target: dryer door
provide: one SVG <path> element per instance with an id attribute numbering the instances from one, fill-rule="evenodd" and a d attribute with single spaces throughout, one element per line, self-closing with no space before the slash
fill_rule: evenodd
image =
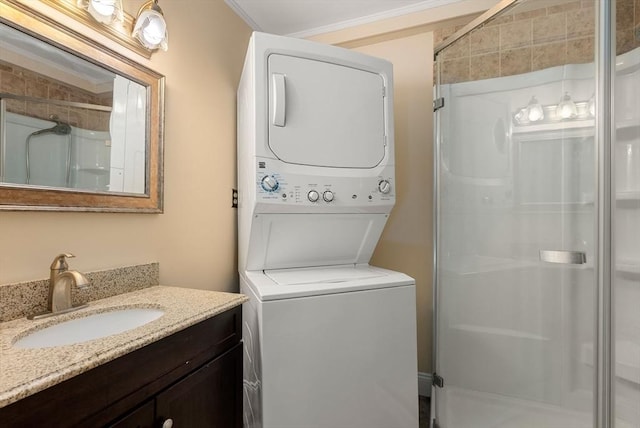
<path id="1" fill-rule="evenodd" d="M 269 74 L 269 147 L 280 160 L 289 163 L 325 167 L 372 168 L 379 164 L 385 157 L 385 127 L 384 80 L 379 74 L 322 61 L 271 53 L 268 60 Z"/>

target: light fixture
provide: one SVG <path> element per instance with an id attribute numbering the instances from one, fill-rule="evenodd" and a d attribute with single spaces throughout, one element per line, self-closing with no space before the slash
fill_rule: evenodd
<path id="1" fill-rule="evenodd" d="M 528 104 L 524 107 L 517 107 L 512 116 L 514 125 L 518 126 L 543 125 L 559 125 L 563 122 L 568 121 L 575 121 L 582 122 L 584 126 L 592 126 L 586 121 L 595 116 L 595 98 L 594 94 L 589 100 L 579 100 L 575 102 L 566 91 L 558 104 L 552 104 L 544 105 L 540 104 L 535 96 L 532 96 Z"/>
<path id="2" fill-rule="evenodd" d="M 562 98 L 556 109 L 556 115 L 562 119 L 568 119 L 573 118 L 577 116 L 577 109 L 576 105 L 566 91 L 565 94 Z"/>
<path id="3" fill-rule="evenodd" d="M 123 22 L 123 9 L 121 0 L 77 0 L 77 6 L 84 9 L 98 22 L 109 25 L 117 21 Z"/>
<path id="4" fill-rule="evenodd" d="M 523 124 L 528 123 L 527 112 L 527 108 L 520 108 L 516 114 L 514 115 L 514 119 L 516 123 L 516 124 L 520 125 Z"/>
<path id="5" fill-rule="evenodd" d="M 527 107 L 527 117 L 530 122 L 534 122 L 541 121 L 544 117 L 544 111 L 542 105 L 538 101 L 533 95 Z"/>
<path id="6" fill-rule="evenodd" d="M 595 107 L 595 94 L 593 94 L 587 103 L 587 107 L 589 114 L 593 117 L 595 117 L 595 112 L 596 114 Z"/>
<path id="7" fill-rule="evenodd" d="M 132 36 L 138 39 L 142 45 L 151 50 L 161 49 L 165 52 L 168 48 L 168 36 L 166 22 L 163 13 L 156 0 L 149 0 L 141 6 L 137 14 L 134 27 L 132 32 Z"/>

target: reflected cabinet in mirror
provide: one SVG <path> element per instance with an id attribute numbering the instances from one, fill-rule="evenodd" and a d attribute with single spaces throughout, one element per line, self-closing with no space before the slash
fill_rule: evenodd
<path id="1" fill-rule="evenodd" d="M 133 212 L 162 212 L 163 94 L 165 77 L 54 22 L 14 0 L 0 0 L 0 210 L 43 210 Z"/>

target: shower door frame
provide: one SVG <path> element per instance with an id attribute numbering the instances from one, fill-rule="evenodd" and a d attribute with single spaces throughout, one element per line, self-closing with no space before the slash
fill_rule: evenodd
<path id="1" fill-rule="evenodd" d="M 593 426 L 597 428 L 612 428 L 614 424 L 614 403 L 615 399 L 613 377 L 614 345 L 613 317 L 614 251 L 615 246 L 613 228 L 615 205 L 611 202 L 615 191 L 612 176 L 614 169 L 615 155 L 613 143 L 615 139 L 614 101 L 616 2 L 609 0 L 593 0 L 595 4 L 595 33 L 596 40 L 594 48 L 596 117 L 595 126 L 596 149 L 594 155 L 596 176 L 595 181 L 594 221 L 595 257 L 594 270 L 596 276 L 594 342 L 594 403 Z M 438 247 L 440 240 L 440 216 L 439 209 L 441 205 L 440 184 L 441 129 L 440 118 L 436 113 L 434 120 L 434 148 L 433 281 L 432 364 L 434 368 L 432 392 L 432 401 L 437 401 L 437 385 L 441 380 L 435 371 L 438 359 Z M 499 3 L 434 47 L 434 62 L 437 67 L 434 96 L 434 113 L 441 107 L 437 101 L 440 97 L 440 64 L 437 60 L 438 53 L 497 15 L 518 4 L 522 0 L 501 0 Z M 435 421 L 436 411 L 432 411 L 430 420 Z M 432 410 L 437 410 L 437 406 L 432 404 Z"/>
<path id="2" fill-rule="evenodd" d="M 613 377 L 614 348 L 613 343 L 613 276 L 616 272 L 613 268 L 615 242 L 613 233 L 614 205 L 611 201 L 614 192 L 612 175 L 615 161 L 613 144 L 615 140 L 614 113 L 613 109 L 615 65 L 616 1 L 598 0 L 596 4 L 596 41 L 595 45 L 596 85 L 596 104 L 595 131 L 596 138 L 595 165 L 596 170 L 595 225 L 595 244 L 596 258 L 594 266 L 596 277 L 596 318 L 594 351 L 595 383 L 595 428 L 609 428 L 614 426 L 614 403 L 615 399 Z"/>

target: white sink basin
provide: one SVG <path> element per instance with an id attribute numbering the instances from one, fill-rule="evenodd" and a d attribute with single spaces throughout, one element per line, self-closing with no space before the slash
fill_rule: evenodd
<path id="1" fill-rule="evenodd" d="M 70 320 L 35 331 L 17 340 L 12 346 L 19 348 L 45 348 L 80 343 L 109 336 L 127 331 L 146 324 L 159 318 L 164 314 L 164 310 L 152 308 L 125 308 L 105 312 L 97 313 L 80 318 Z"/>

